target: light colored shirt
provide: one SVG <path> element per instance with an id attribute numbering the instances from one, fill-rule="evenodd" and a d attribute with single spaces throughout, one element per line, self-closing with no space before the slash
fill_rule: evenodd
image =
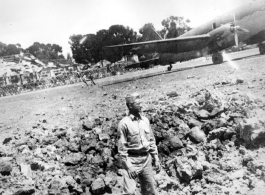
<path id="1" fill-rule="evenodd" d="M 122 161 L 128 164 L 128 152 L 147 152 L 151 154 L 153 156 L 157 157 L 158 153 L 154 135 L 152 129 L 151 129 L 149 120 L 146 117 L 142 116 L 138 119 L 133 115 L 129 115 L 129 116 L 124 117 L 120 122 L 118 126 L 118 130 L 120 138 L 119 137 L 118 150 L 121 157 Z"/>

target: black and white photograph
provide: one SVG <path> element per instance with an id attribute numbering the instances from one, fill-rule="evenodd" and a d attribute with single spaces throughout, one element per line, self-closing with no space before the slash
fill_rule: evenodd
<path id="1" fill-rule="evenodd" d="M 265 195 L 265 0 L 99 0 L 0 0 L 0 195 Z"/>

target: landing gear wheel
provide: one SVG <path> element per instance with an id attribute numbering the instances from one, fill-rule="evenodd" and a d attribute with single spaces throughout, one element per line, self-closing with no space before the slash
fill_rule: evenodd
<path id="1" fill-rule="evenodd" d="M 217 52 L 218 53 L 214 53 L 212 56 L 212 62 L 215 64 L 219 64 L 223 62 L 223 57 L 221 53 Z"/>
<path id="2" fill-rule="evenodd" d="M 260 54 L 263 55 L 265 54 L 265 44 L 263 43 L 262 43 L 258 45 Z"/>

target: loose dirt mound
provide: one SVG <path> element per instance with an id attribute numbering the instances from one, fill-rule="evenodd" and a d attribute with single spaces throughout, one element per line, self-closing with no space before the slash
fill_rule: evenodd
<path id="1" fill-rule="evenodd" d="M 154 176 L 156 180 L 160 194 L 176 193 L 181 194 L 195 194 L 199 193 L 208 194 L 233 194 L 237 193 L 247 194 L 256 190 L 264 185 L 265 157 L 264 143 L 265 129 L 264 131 L 265 118 L 263 118 L 265 105 L 262 101 L 244 94 L 233 94 L 229 96 L 225 96 L 218 91 L 203 90 L 193 94 L 189 100 L 182 102 L 171 99 L 177 96 L 176 91 L 166 94 L 170 98 L 165 97 L 146 106 L 144 112 L 149 119 L 154 130 L 162 165 L 164 170 Z M 122 168 L 117 151 L 117 122 L 124 116 L 120 115 L 112 118 L 91 118 L 86 116 L 82 119 L 79 127 L 73 128 L 62 126 L 50 128 L 44 119 L 24 134 L 19 134 L 4 140 L 0 153 L 1 157 L 0 168 L 2 193 L 7 194 L 80 194 L 84 193 L 99 194 L 121 194 L 121 177 L 118 170 Z M 257 154 L 262 154 L 257 158 Z"/>

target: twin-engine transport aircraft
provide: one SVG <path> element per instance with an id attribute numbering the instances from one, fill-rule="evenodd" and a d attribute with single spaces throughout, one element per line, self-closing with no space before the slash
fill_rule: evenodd
<path id="1" fill-rule="evenodd" d="M 176 38 L 167 39 L 150 41 L 108 46 L 110 48 L 115 47 L 120 47 L 122 48 L 127 47 L 131 48 L 136 47 L 140 47 L 144 53 L 158 53 L 159 57 L 159 64 L 171 64 L 177 62 L 209 55 L 212 54 L 212 60 L 215 65 L 223 62 L 223 55 L 219 52 L 234 45 L 238 46 L 238 42 L 244 42 L 248 44 L 254 44 L 258 43 L 260 54 L 265 54 L 265 0 L 253 0 L 252 2 L 241 6 L 214 19 L 187 32 Z"/>

